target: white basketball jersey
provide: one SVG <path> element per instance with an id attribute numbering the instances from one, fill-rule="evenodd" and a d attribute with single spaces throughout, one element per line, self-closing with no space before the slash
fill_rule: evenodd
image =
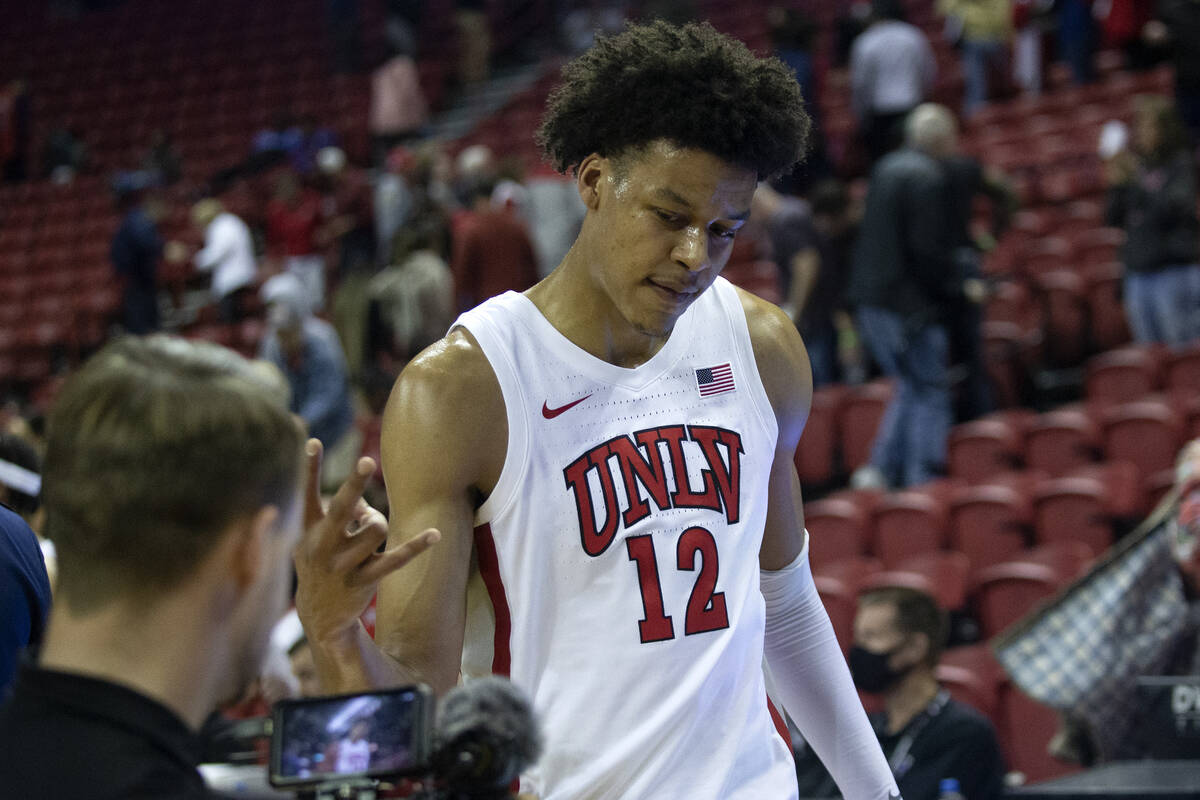
<path id="1" fill-rule="evenodd" d="M 630 370 L 597 359 L 563 337 L 524 295 L 511 292 L 492 299 L 456 321 L 475 337 L 497 375 L 507 412 L 508 452 L 497 486 L 477 514 L 476 551 L 479 568 L 469 588 L 464 677 L 505 673 L 531 697 L 547 744 L 541 760 L 521 779 L 521 789 L 545 800 L 788 800 L 797 796 L 793 756 L 770 715 L 763 673 L 764 601 L 760 591 L 758 555 L 766 517 L 768 480 L 778 429 L 756 367 L 743 309 L 732 285 L 720 278 L 680 318 L 666 344 L 647 362 Z"/>

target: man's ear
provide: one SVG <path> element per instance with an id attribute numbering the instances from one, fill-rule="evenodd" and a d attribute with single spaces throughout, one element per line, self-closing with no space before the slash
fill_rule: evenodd
<path id="1" fill-rule="evenodd" d="M 275 530 L 279 516 L 279 510 L 274 506 L 264 506 L 250 516 L 237 523 L 231 534 L 236 538 L 230 550 L 229 570 L 239 593 L 245 593 L 254 585 L 265 567 L 265 562 L 270 556 L 270 537 L 276 534 Z"/>
<path id="2" fill-rule="evenodd" d="M 597 153 L 593 153 L 585 158 L 579 165 L 576 171 L 577 188 L 584 203 L 588 210 L 596 210 L 599 204 L 600 184 L 611 168 L 610 160 L 601 156 Z"/>

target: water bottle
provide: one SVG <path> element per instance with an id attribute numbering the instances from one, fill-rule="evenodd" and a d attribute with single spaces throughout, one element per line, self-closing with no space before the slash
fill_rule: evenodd
<path id="1" fill-rule="evenodd" d="M 940 792 L 937 800 L 966 800 L 965 796 L 961 792 L 959 780 L 955 778 L 948 778 L 940 780 Z"/>

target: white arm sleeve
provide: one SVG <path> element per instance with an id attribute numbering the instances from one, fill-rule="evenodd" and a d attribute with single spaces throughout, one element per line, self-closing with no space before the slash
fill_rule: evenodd
<path id="1" fill-rule="evenodd" d="M 846 800 L 888 800 L 900 797 L 897 786 L 860 702 L 843 655 L 811 575 L 807 539 L 801 554 L 791 564 L 779 571 L 760 571 L 761 588 L 766 604 L 765 655 L 779 698 L 790 716 L 833 777 Z"/>

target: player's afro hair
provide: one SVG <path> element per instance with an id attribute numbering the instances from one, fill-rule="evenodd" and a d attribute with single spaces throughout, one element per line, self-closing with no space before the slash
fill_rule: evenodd
<path id="1" fill-rule="evenodd" d="M 692 23 L 679 27 L 660 21 L 642 25 L 628 25 L 622 33 L 600 39 L 595 46 L 562 68 L 563 83 L 552 92 L 537 140 L 552 164 L 563 173 L 576 168 L 591 152 L 612 158 L 660 139 L 708 152 L 721 159 L 754 171 L 761 180 L 787 170 L 803 156 L 810 123 L 795 76 L 776 58 L 757 58 L 742 42 L 719 33 L 707 23 Z"/>

